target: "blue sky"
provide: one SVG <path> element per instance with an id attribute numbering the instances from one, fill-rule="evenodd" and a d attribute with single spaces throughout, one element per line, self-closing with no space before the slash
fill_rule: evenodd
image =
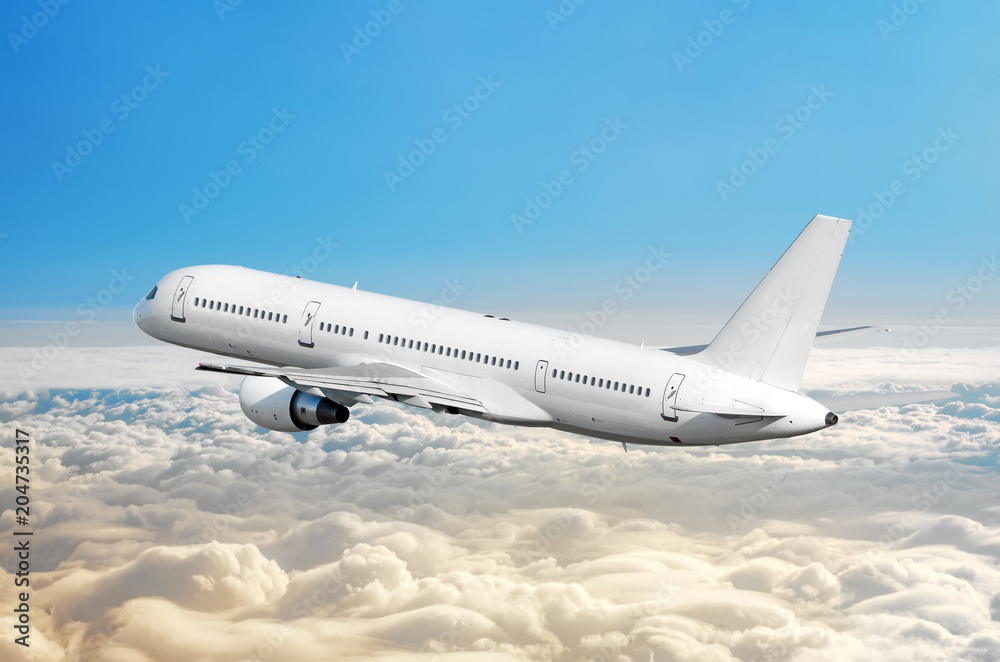
<path id="1" fill-rule="evenodd" d="M 764 3 L 754 0 L 684 3 L 587 1 L 563 17 L 558 2 L 306 2 L 285 6 L 245 2 L 222 12 L 223 2 L 56 4 L 14 1 L 0 9 L 5 159 L 0 166 L 0 274 L 6 284 L 0 305 L 7 320 L 72 310 L 106 287 L 116 269 L 135 277 L 108 307 L 126 311 L 161 275 L 182 265 L 224 262 L 287 273 L 330 237 L 339 247 L 312 272 L 314 278 L 427 301 L 436 297 L 450 278 L 468 287 L 458 305 L 477 310 L 581 310 L 612 294 L 615 282 L 641 265 L 652 248 L 663 247 L 672 256 L 635 298 L 635 310 L 730 314 L 814 213 L 855 218 L 895 184 L 899 192 L 879 217 L 848 246 L 828 309 L 832 314 L 926 318 L 942 307 L 970 319 L 996 318 L 1000 279 L 988 281 L 960 312 L 951 310 L 947 294 L 997 252 L 996 191 L 1000 91 L 995 82 L 1000 47 L 995 38 L 1000 6 L 987 2 L 964 2 L 961 13 L 941 2 Z M 516 228 L 511 216 L 524 211 L 565 169 L 569 182 L 532 223 Z M 402 177 L 397 168 L 420 144 L 435 149 Z M 216 194 L 195 216 L 196 190 Z M 753 173 L 743 181 L 729 179 L 740 166 Z M 911 158 L 923 154 L 935 162 L 919 167 Z M 84 157 L 68 155 L 83 140 Z M 599 154 L 578 151 L 592 142 Z"/>

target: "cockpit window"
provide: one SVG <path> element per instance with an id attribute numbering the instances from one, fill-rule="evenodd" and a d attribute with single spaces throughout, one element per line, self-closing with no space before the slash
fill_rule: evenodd
<path id="1" fill-rule="evenodd" d="M 146 295 L 145 299 L 147 300 L 151 300 L 155 297 L 157 290 L 157 286 L 154 286 L 150 292 Z"/>

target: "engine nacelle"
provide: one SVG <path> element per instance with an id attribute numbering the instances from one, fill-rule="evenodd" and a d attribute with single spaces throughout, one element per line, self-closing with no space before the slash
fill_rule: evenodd
<path id="1" fill-rule="evenodd" d="M 346 422 L 349 417 L 349 409 L 327 398 L 300 391 L 273 377 L 249 376 L 242 381 L 239 397 L 242 410 L 249 419 L 262 427 L 275 431 L 294 432 L 313 430 L 320 425 Z"/>

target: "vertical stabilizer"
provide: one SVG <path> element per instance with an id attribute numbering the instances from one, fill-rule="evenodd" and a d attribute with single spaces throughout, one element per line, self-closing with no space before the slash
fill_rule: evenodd
<path id="1" fill-rule="evenodd" d="M 852 223 L 847 220 L 817 215 L 810 222 L 706 349 L 690 358 L 718 367 L 730 373 L 793 391 L 798 388 Z"/>

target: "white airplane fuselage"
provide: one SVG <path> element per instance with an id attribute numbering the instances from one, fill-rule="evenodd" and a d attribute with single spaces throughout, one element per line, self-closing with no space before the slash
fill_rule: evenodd
<path id="1" fill-rule="evenodd" d="M 209 265 L 178 269 L 159 280 L 152 297 L 141 300 L 134 310 L 135 323 L 148 335 L 166 342 L 259 364 L 317 370 L 363 365 L 370 362 L 399 366 L 422 374 L 480 401 L 486 413 L 452 408 L 433 408 L 506 424 L 549 427 L 573 433 L 624 442 L 659 445 L 713 445 L 796 436 L 829 427 L 837 418 L 808 396 L 736 375 L 687 357 L 655 349 L 292 277 L 233 266 Z"/>

